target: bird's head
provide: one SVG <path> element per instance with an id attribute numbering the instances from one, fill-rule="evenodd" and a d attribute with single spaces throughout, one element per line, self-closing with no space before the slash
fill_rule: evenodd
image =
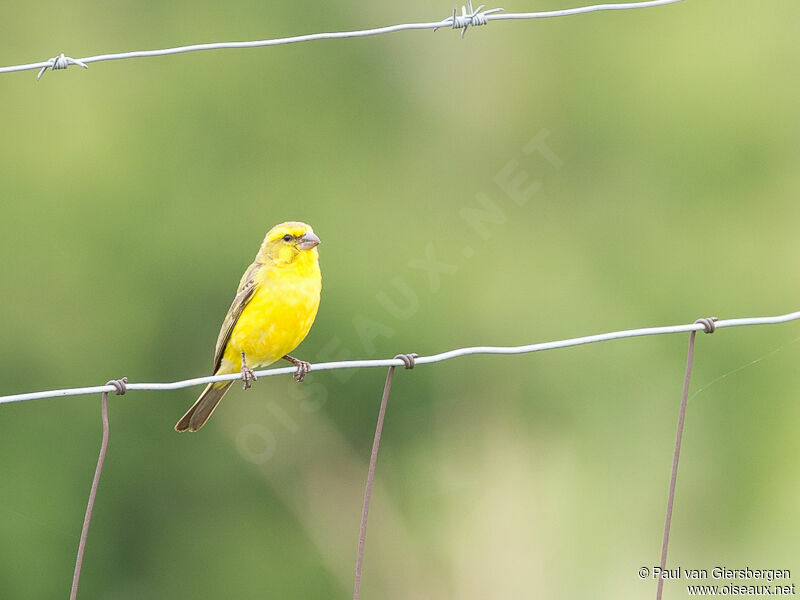
<path id="1" fill-rule="evenodd" d="M 279 265 L 286 265 L 291 264 L 298 260 L 305 262 L 316 262 L 318 258 L 318 252 L 316 248 L 320 243 L 319 237 L 315 235 L 311 226 L 301 222 L 286 222 L 275 226 L 267 233 L 258 255 L 264 260 Z"/>

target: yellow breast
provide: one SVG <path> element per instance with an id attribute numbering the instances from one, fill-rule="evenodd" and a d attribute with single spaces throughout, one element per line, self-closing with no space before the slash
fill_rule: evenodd
<path id="1" fill-rule="evenodd" d="M 237 372 L 241 367 L 241 353 L 245 352 L 248 368 L 270 365 L 292 351 L 303 341 L 314 321 L 319 306 L 321 289 L 321 277 L 318 264 L 315 259 L 312 264 L 287 267 L 266 266 L 257 276 L 258 285 L 252 298 L 242 312 L 233 329 L 223 357 L 224 366 Z"/>

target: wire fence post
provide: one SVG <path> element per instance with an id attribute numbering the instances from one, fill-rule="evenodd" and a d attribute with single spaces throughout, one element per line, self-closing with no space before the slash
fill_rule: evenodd
<path id="1" fill-rule="evenodd" d="M 92 483 L 82 528 L 76 560 L 70 596 L 70 600 L 76 600 L 77 596 L 83 560 L 94 505 L 105 458 L 107 452 L 109 437 L 108 398 L 108 391 L 103 391 L 101 397 L 102 440 L 100 450 Z M 106 385 L 115 387 L 117 395 L 125 394 L 126 389 L 127 377 L 122 379 L 109 381 Z"/>
<path id="2" fill-rule="evenodd" d="M 360 600 L 360 593 L 361 579 L 366 533 L 367 521 L 375 470 L 380 442 L 395 366 L 393 364 L 388 370 L 381 400 L 372 449 L 368 471 L 361 517 L 355 574 L 353 600 Z M 418 354 L 396 355 L 395 359 L 402 360 L 406 369 L 413 369 Z"/>
<path id="3" fill-rule="evenodd" d="M 656 600 L 661 600 L 662 596 L 664 579 L 663 575 L 666 565 L 669 538 L 673 508 L 678 468 L 688 400 L 688 393 L 694 356 L 694 348 L 697 331 L 691 331 L 689 338 L 686 366 L 680 407 L 669 488 L 661 553 Z M 706 334 L 714 333 L 716 317 L 699 319 L 695 322 L 704 326 Z"/>

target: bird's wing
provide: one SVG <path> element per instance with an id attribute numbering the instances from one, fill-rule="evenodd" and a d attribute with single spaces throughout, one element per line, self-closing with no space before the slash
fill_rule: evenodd
<path id="1" fill-rule="evenodd" d="M 219 369 L 225 350 L 233 329 L 242 312 L 251 299 L 257 287 L 256 277 L 258 270 L 261 266 L 258 262 L 254 262 L 246 271 L 241 279 L 237 293 L 231 305 L 225 318 L 219 334 L 215 349 L 214 364 L 214 373 Z"/>

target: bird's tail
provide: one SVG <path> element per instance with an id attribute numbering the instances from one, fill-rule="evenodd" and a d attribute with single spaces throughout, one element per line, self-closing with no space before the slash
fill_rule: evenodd
<path id="1" fill-rule="evenodd" d="M 187 431 L 195 432 L 201 428 L 210 417 L 217 406 L 219 402 L 234 382 L 229 380 L 228 382 L 217 382 L 208 384 L 197 400 L 175 426 L 175 430 L 179 432 Z"/>

